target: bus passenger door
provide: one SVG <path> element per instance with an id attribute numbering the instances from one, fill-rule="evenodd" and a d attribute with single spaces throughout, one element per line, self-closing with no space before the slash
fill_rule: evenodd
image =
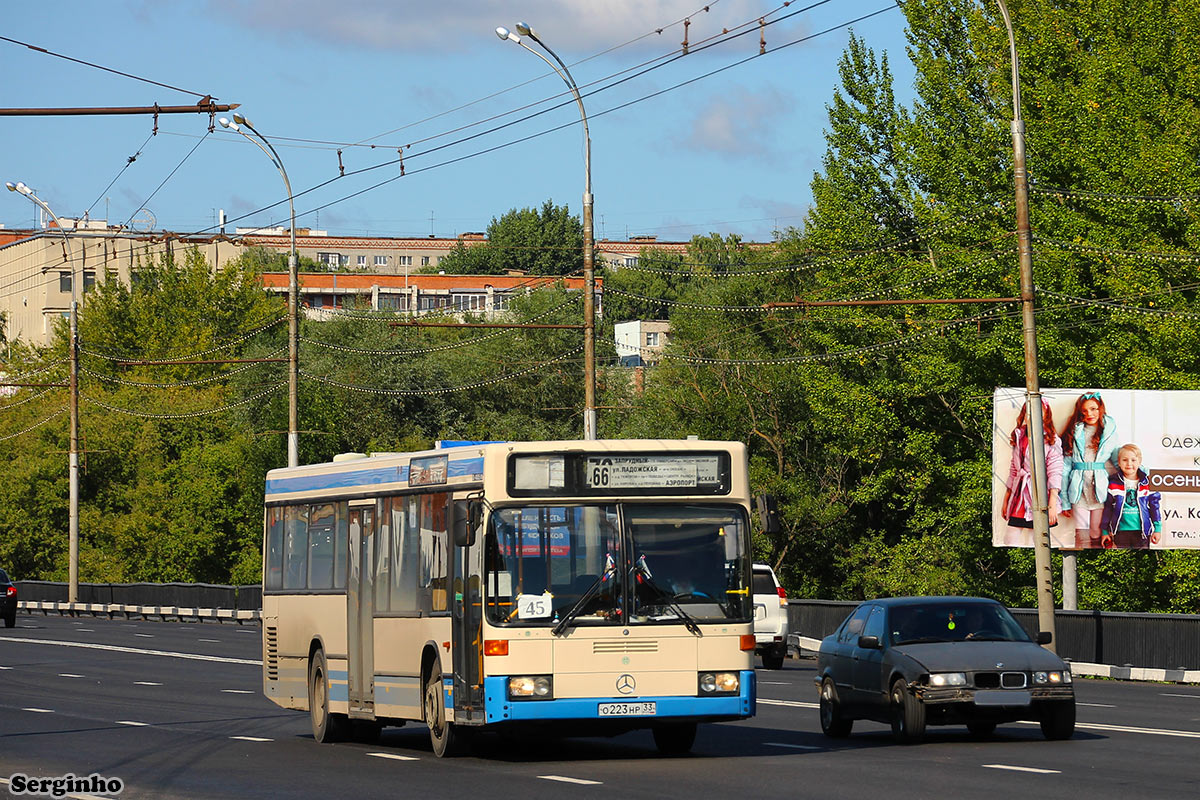
<path id="1" fill-rule="evenodd" d="M 349 712 L 351 717 L 373 717 L 373 620 L 374 588 L 373 573 L 375 534 L 374 514 L 375 510 L 373 501 L 368 505 L 351 505 L 349 509 L 349 575 L 347 589 L 347 640 Z"/>
<path id="2" fill-rule="evenodd" d="M 455 545 L 456 536 L 452 534 L 449 544 L 451 551 L 454 576 L 452 586 L 454 695 L 455 717 L 457 722 L 483 721 L 482 662 L 482 563 L 483 541 L 482 531 L 478 531 L 474 543 L 467 548 Z M 455 531 L 468 525 L 468 501 L 451 499 L 451 522 Z"/>

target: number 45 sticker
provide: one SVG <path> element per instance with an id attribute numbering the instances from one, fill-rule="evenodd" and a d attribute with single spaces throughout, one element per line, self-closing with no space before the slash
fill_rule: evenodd
<path id="1" fill-rule="evenodd" d="M 539 595 L 529 594 L 522 594 L 517 597 L 518 619 L 543 619 L 551 616 L 553 608 L 552 600 L 553 596 L 547 591 Z"/>

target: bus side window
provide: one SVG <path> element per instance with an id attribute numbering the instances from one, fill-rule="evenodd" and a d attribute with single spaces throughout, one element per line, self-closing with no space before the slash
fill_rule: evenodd
<path id="1" fill-rule="evenodd" d="M 390 519 L 391 535 L 391 612 L 414 613 L 419 610 L 417 600 L 417 570 L 419 562 L 419 540 L 416 527 L 411 524 L 411 517 L 407 510 L 410 505 L 416 506 L 416 497 L 395 496 L 388 499 L 386 514 Z"/>
<path id="2" fill-rule="evenodd" d="M 276 506 L 268 509 L 264 579 L 265 583 L 265 588 L 269 590 L 282 588 L 283 582 L 282 578 L 283 548 L 284 507 Z"/>
<path id="3" fill-rule="evenodd" d="M 334 550 L 335 556 L 333 578 L 333 589 L 346 589 L 347 558 L 348 552 L 348 503 L 344 501 L 335 504 L 336 514 L 335 541 Z"/>
<path id="4" fill-rule="evenodd" d="M 284 561 L 285 562 L 283 589 L 306 589 L 307 558 L 308 554 L 307 506 L 289 506 L 286 510 Z"/>
<path id="5" fill-rule="evenodd" d="M 310 538 L 308 588 L 313 589 L 329 589 L 333 587 L 335 548 L 334 534 L 335 514 L 333 504 L 311 505 L 309 512 L 309 534 Z"/>
<path id="6" fill-rule="evenodd" d="M 421 562 L 420 585 L 423 597 L 422 609 L 436 612 L 447 610 L 447 550 L 449 538 L 447 527 L 447 493 L 420 495 L 420 542 Z"/>

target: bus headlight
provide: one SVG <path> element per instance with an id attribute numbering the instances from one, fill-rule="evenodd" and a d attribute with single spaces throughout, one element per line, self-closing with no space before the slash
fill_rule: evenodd
<path id="1" fill-rule="evenodd" d="M 518 676 L 508 678 L 508 693 L 510 698 L 545 699 L 552 699 L 553 695 L 552 686 L 552 680 L 550 676 Z"/>
<path id="2" fill-rule="evenodd" d="M 700 672 L 699 677 L 699 692 L 700 696 L 709 695 L 736 694 L 740 688 L 740 675 L 736 672 Z"/>
<path id="3" fill-rule="evenodd" d="M 967 682 L 965 673 L 961 672 L 951 672 L 949 673 L 934 673 L 930 675 L 929 682 L 930 686 L 936 687 L 959 686 L 965 686 Z"/>

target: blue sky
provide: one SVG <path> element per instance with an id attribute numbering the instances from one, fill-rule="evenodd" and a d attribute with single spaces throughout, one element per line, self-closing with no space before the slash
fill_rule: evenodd
<path id="1" fill-rule="evenodd" d="M 748 0 L 704 0 L 528 0 L 519 4 L 494 0 L 173 0 L 63 1 L 53 9 L 34 3 L 9 4 L 1 36 L 185 90 L 181 92 L 108 73 L 0 40 L 5 107 L 190 105 L 206 94 L 234 104 L 279 150 L 295 193 L 326 184 L 297 198 L 298 225 L 349 235 L 448 236 L 485 229 L 491 219 L 514 207 L 539 206 L 548 198 L 579 213 L 583 188 L 583 149 L 577 109 L 563 102 L 565 87 L 540 59 L 495 35 L 494 27 L 524 21 L 566 62 L 583 90 L 590 123 L 597 237 L 654 236 L 679 241 L 714 231 L 767 241 L 774 230 L 801 225 L 824 149 L 825 108 L 838 82 L 836 64 L 849 36 L 845 28 L 797 41 L 882 9 L 889 9 L 852 27 L 874 50 L 888 52 L 901 97 L 911 95 L 912 70 L 904 51 L 903 16 L 889 0 L 798 0 L 789 4 Z M 189 232 L 213 229 L 219 208 L 239 227 L 287 223 L 286 193 L 277 171 L 257 148 L 198 115 L 161 115 L 155 136 L 151 117 L 0 117 L 0 180 L 26 182 L 62 217 L 89 216 L 115 224 L 154 216 L 155 228 Z M 0 220 L 7 228 L 33 226 L 35 209 L 26 199 L 2 192 Z M 767 54 L 759 57 L 758 18 L 765 14 Z M 690 53 L 671 61 L 684 38 L 685 20 Z M 721 30 L 739 31 L 749 21 L 751 32 L 734 39 Z M 403 147 L 404 177 L 394 162 Z M 539 111 L 532 119 L 491 130 Z M 338 149 L 347 175 L 339 178 Z M 707 78 L 702 75 L 748 59 Z"/>

